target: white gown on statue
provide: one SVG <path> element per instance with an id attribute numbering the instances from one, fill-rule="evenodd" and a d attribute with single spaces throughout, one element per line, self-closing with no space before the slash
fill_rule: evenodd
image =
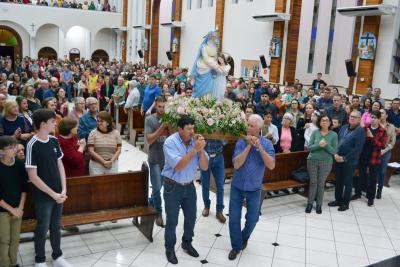
<path id="1" fill-rule="evenodd" d="M 218 71 L 217 69 L 217 74 L 214 80 L 214 87 L 211 92 L 211 95 L 217 99 L 217 101 L 222 101 L 224 98 L 227 81 L 226 78 L 231 68 L 229 64 L 224 65 L 226 66 L 219 66 Z"/>

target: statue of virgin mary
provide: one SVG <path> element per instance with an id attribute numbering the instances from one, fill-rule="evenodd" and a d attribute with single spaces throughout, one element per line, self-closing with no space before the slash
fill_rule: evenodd
<path id="1" fill-rule="evenodd" d="M 200 46 L 197 53 L 192 70 L 191 74 L 194 79 L 193 92 L 193 97 L 199 98 L 205 95 L 210 94 L 215 90 L 215 79 L 217 75 L 221 68 L 217 62 L 217 57 L 219 42 L 218 38 L 217 31 L 210 31 L 207 35 L 203 37 L 203 41 Z"/>

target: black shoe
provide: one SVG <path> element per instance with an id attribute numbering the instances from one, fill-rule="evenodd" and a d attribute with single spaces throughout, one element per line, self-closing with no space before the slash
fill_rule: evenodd
<path id="1" fill-rule="evenodd" d="M 339 202 L 335 200 L 336 201 L 332 201 L 328 203 L 328 206 L 333 207 L 340 206 L 340 203 Z"/>
<path id="2" fill-rule="evenodd" d="M 378 187 L 377 191 L 376 196 L 377 199 L 381 199 L 382 194 L 382 190 L 383 188 L 382 187 Z"/>
<path id="3" fill-rule="evenodd" d="M 307 206 L 305 210 L 306 213 L 311 213 L 313 206 L 312 204 L 307 204 Z"/>
<path id="4" fill-rule="evenodd" d="M 241 247 L 242 250 L 246 249 L 248 241 L 249 240 L 243 240 L 242 243 L 242 249 Z"/>
<path id="5" fill-rule="evenodd" d="M 21 265 L 17 264 L 17 265 L 12 266 L 14 267 L 21 267 Z"/>
<path id="6" fill-rule="evenodd" d="M 322 209 L 321 205 L 317 205 L 316 208 L 316 213 L 318 214 L 322 214 Z"/>
<path id="7" fill-rule="evenodd" d="M 178 264 L 178 260 L 176 256 L 174 251 L 166 250 L 166 256 L 168 261 L 173 264 Z"/>
<path id="8" fill-rule="evenodd" d="M 368 206 L 370 207 L 374 205 L 374 199 L 368 199 Z"/>
<path id="9" fill-rule="evenodd" d="M 289 190 L 285 189 L 281 190 L 281 191 L 286 194 L 290 194 Z"/>
<path id="10" fill-rule="evenodd" d="M 233 249 L 232 249 L 229 254 L 228 258 L 230 259 L 228 260 L 235 260 L 237 256 L 240 252 L 240 251 Z"/>
<path id="11" fill-rule="evenodd" d="M 199 257 L 199 255 L 197 251 L 195 250 L 191 244 L 183 244 L 182 242 L 182 249 L 189 255 L 193 257 Z"/>
<path id="12" fill-rule="evenodd" d="M 347 205 L 341 205 L 338 209 L 338 211 L 345 211 L 349 209 L 349 206 Z"/>
<path id="13" fill-rule="evenodd" d="M 352 200 L 356 200 L 360 198 L 361 198 L 361 194 L 356 194 L 352 196 L 351 199 Z"/>
<path id="14" fill-rule="evenodd" d="M 299 192 L 299 188 L 297 187 L 292 189 L 292 193 L 298 193 Z"/>

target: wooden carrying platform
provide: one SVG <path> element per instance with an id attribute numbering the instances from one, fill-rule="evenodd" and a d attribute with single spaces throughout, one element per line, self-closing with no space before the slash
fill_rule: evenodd
<path id="1" fill-rule="evenodd" d="M 134 218 L 133 222 L 149 241 L 153 241 L 152 235 L 154 222 L 158 215 L 154 208 L 148 205 L 148 168 L 144 163 L 141 171 L 115 174 L 92 176 L 84 176 L 67 178 L 67 191 L 68 199 L 64 204 L 62 221 L 62 225 L 67 227 L 71 226 L 129 218 Z M 34 215 L 34 209 L 32 201 L 31 190 L 29 190 L 24 215 L 21 232 L 31 232 L 35 230 L 36 222 Z"/>

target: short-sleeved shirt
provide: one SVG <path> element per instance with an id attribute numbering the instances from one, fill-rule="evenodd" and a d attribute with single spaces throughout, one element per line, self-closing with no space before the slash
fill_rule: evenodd
<path id="1" fill-rule="evenodd" d="M 182 170 L 178 171 L 175 170 L 176 165 L 180 162 L 180 160 L 194 148 L 195 144 L 194 139 L 190 140 L 189 144 L 190 145 L 186 146 L 178 133 L 174 133 L 165 140 L 163 149 L 164 151 L 165 163 L 161 175 L 168 178 L 180 183 L 185 183 L 193 181 L 199 165 L 200 156 L 200 152 L 196 154 Z M 206 154 L 207 158 L 208 156 L 207 152 Z"/>
<path id="2" fill-rule="evenodd" d="M 61 150 L 57 139 L 53 136 L 49 136 L 47 140 L 40 140 L 36 135 L 28 142 L 26 150 L 26 156 L 25 167 L 28 169 L 32 168 L 36 168 L 38 177 L 49 187 L 56 193 L 61 193 L 62 189 L 61 178 L 58 166 L 58 160 L 62 159 L 63 155 Z M 33 197 L 35 201 L 48 200 L 52 198 L 44 192 L 34 186 L 33 191 Z"/>
<path id="3" fill-rule="evenodd" d="M 91 93 L 96 92 L 97 88 L 97 85 L 98 75 L 92 76 L 90 75 L 88 79 L 88 89 L 89 93 Z"/>
<path id="4" fill-rule="evenodd" d="M 147 85 L 144 92 L 144 96 L 142 106 L 143 104 L 143 111 L 146 112 L 151 106 L 155 100 L 156 97 L 161 95 L 161 91 L 159 87 L 156 85 L 155 84 L 152 88 L 150 85 Z"/>
<path id="5" fill-rule="evenodd" d="M 116 104 L 120 105 L 124 103 L 125 102 L 125 98 L 126 88 L 123 84 L 122 86 L 117 85 L 115 86 L 114 87 L 114 91 L 113 96 L 120 96 L 119 100 L 115 101 Z"/>
<path id="6" fill-rule="evenodd" d="M 167 137 L 167 130 L 165 130 L 165 132 L 160 135 L 149 147 L 148 160 L 149 163 L 154 164 L 164 164 L 164 159 L 163 146 L 165 141 Z M 146 134 L 150 134 L 155 132 L 161 125 L 160 118 L 159 118 L 154 114 L 151 115 L 146 117 L 145 120 L 145 126 L 144 133 Z"/>
<path id="7" fill-rule="evenodd" d="M 234 169 L 234 175 L 232 181 L 232 185 L 241 190 L 246 191 L 256 191 L 261 189 L 262 185 L 263 178 L 265 171 L 265 165 L 260 152 L 255 147 L 251 147 L 248 155 L 245 161 L 242 166 L 238 169 Z M 263 137 L 260 137 L 260 141 L 263 148 L 267 153 L 270 156 L 275 160 L 275 151 L 272 142 Z M 243 152 L 247 145 L 246 139 L 239 139 L 236 144 L 234 152 L 233 159 Z"/>
<path id="8" fill-rule="evenodd" d="M 18 115 L 16 120 L 14 121 L 10 121 L 8 120 L 4 117 L 1 118 L 0 122 L 4 131 L 4 135 L 8 135 L 10 136 L 14 135 L 15 131 L 19 128 L 21 129 L 21 133 L 25 133 L 29 132 L 29 128 L 25 121 L 24 117 Z"/>
<path id="9" fill-rule="evenodd" d="M 26 171 L 24 165 L 23 161 L 16 160 L 12 166 L 8 166 L 0 162 L 0 200 L 3 200 L 12 207 L 15 208 L 19 206 L 20 201 L 21 193 L 27 191 L 27 180 L 28 180 Z M 6 210 L 0 207 L 0 212 L 6 212 Z"/>
<path id="10" fill-rule="evenodd" d="M 98 130 L 99 129 L 94 129 L 94 130 L 90 132 L 88 140 L 88 147 L 94 147 L 94 151 L 98 154 L 105 160 L 111 160 L 111 159 L 116 152 L 118 147 L 122 146 L 122 140 L 120 135 L 118 131 L 116 130 L 112 130 L 111 132 L 107 133 L 103 133 Z"/>

